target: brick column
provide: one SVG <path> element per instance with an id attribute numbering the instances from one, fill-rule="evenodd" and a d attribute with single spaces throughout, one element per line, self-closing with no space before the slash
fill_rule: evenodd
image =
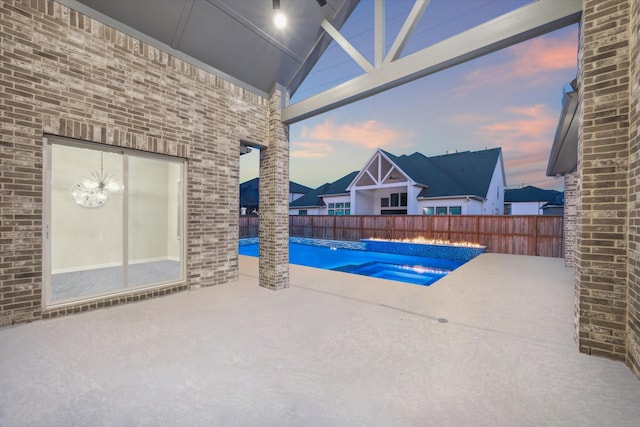
<path id="1" fill-rule="evenodd" d="M 289 143 L 288 126 L 281 122 L 281 112 L 286 100 L 286 93 L 284 89 L 276 86 L 269 100 L 269 129 L 267 147 L 260 150 L 259 227 L 260 250 L 259 255 L 259 286 L 275 290 L 289 287 L 289 266 L 288 235 L 289 213 L 288 205 L 289 185 Z"/>
<path id="2" fill-rule="evenodd" d="M 631 2 L 636 0 L 584 0 L 581 41 L 579 80 L 580 100 L 582 108 L 581 124 L 578 151 L 579 199 L 577 207 L 578 219 L 577 226 L 576 277 L 578 345 L 581 352 L 600 355 L 626 361 L 627 321 L 628 210 L 629 134 L 629 18 Z"/>
<path id="3" fill-rule="evenodd" d="M 638 195 L 640 191 L 640 88 L 640 56 L 638 52 L 640 48 L 640 0 L 631 0 L 630 27 L 630 51 L 631 55 L 630 62 L 630 115 L 629 202 L 629 238 L 628 242 L 629 248 L 628 258 L 629 268 L 628 284 L 627 341 L 627 363 L 639 378 L 640 376 L 640 199 Z"/>
<path id="4" fill-rule="evenodd" d="M 574 267 L 574 258 L 576 242 L 576 221 L 577 223 L 576 206 L 578 201 L 577 197 L 578 179 L 577 175 L 575 172 L 565 176 L 564 213 L 564 252 L 565 266 L 572 268 Z"/>

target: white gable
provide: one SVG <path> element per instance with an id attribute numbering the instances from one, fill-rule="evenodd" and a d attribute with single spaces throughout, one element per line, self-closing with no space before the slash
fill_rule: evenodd
<path id="1" fill-rule="evenodd" d="M 379 149 L 374 154 L 352 182 L 347 189 L 350 190 L 358 188 L 369 188 L 389 186 L 396 186 L 403 183 L 413 185 L 413 181 L 396 165 L 385 155 Z"/>

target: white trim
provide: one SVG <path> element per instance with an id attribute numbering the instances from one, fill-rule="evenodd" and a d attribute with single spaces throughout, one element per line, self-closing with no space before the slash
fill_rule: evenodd
<path id="1" fill-rule="evenodd" d="M 59 268 L 51 271 L 51 275 L 58 274 L 75 272 L 107 268 L 119 267 L 123 265 L 123 263 L 118 261 L 116 262 L 104 263 L 98 264 L 78 266 L 73 267 Z M 155 257 L 151 258 L 147 258 L 129 261 L 127 265 L 132 265 L 146 263 L 150 262 L 167 261 L 174 261 L 178 262 L 180 261 L 179 257 Z"/>
<path id="2" fill-rule="evenodd" d="M 401 29 L 393 43 L 384 61 L 384 65 L 390 63 L 399 57 L 412 34 L 429 4 L 431 0 L 416 0 L 412 9 L 406 19 Z"/>
<path id="3" fill-rule="evenodd" d="M 286 107 L 282 112 L 282 122 L 289 125 L 382 92 L 409 82 L 463 63 L 578 22 L 582 12 L 582 0 L 538 0 L 507 13 L 435 44 L 391 62 L 325 91 Z"/>
<path id="4" fill-rule="evenodd" d="M 462 199 L 466 198 L 468 199 L 472 199 L 483 202 L 489 199 L 481 197 L 480 196 L 470 195 L 455 195 L 453 196 L 447 196 L 425 197 L 418 197 L 417 200 L 426 201 L 444 200 L 457 199 Z"/>
<path id="5" fill-rule="evenodd" d="M 48 139 L 44 136 L 43 141 L 43 219 L 42 278 L 42 306 L 47 307 L 50 303 L 52 299 L 51 274 L 51 240 L 50 236 L 51 224 L 51 177 L 52 161 L 51 144 Z"/>
<path id="6" fill-rule="evenodd" d="M 44 231 L 42 274 L 42 301 L 43 311 L 67 305 L 75 305 L 102 298 L 107 295 L 121 295 L 131 293 L 131 289 L 136 291 L 152 289 L 156 287 L 186 283 L 186 266 L 187 254 L 186 239 L 179 239 L 180 250 L 182 261 L 177 257 L 157 257 L 141 259 L 125 262 L 128 256 L 128 237 L 126 233 L 128 229 L 128 157 L 133 156 L 138 158 L 157 159 L 180 166 L 180 182 L 186 186 L 187 162 L 185 158 L 158 153 L 147 152 L 58 136 L 45 134 L 43 138 L 43 186 L 43 233 Z M 78 148 L 117 153 L 123 155 L 124 192 L 123 213 L 123 234 L 122 261 L 91 265 L 55 269 L 51 269 L 51 237 L 50 233 L 52 208 L 51 204 L 52 156 L 51 152 L 53 144 L 70 146 Z M 52 302 L 52 296 L 51 275 L 61 273 L 123 266 L 123 278 L 122 287 L 110 292 L 74 299 L 68 299 L 61 302 Z M 145 284 L 131 288 L 128 283 L 127 271 L 128 265 L 163 260 L 180 261 L 180 277 L 176 280 L 165 281 L 157 283 Z M 186 220 L 187 192 L 185 188 L 181 196 L 182 203 L 179 207 L 182 213 L 182 235 L 186 236 L 187 225 Z"/>

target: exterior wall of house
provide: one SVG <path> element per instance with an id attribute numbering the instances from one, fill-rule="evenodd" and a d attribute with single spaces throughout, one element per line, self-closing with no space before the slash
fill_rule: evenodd
<path id="1" fill-rule="evenodd" d="M 341 203 L 350 203 L 350 194 L 345 195 L 327 196 L 323 197 L 323 201 L 326 206 L 320 210 L 322 212 L 321 215 L 329 215 L 329 208 L 330 204 Z M 351 214 L 356 214 L 350 208 Z"/>
<path id="2" fill-rule="evenodd" d="M 504 212 L 504 186 L 505 178 L 502 159 L 502 153 L 500 155 L 493 173 L 489 187 L 483 207 L 482 214 L 489 215 L 502 215 Z"/>
<path id="3" fill-rule="evenodd" d="M 239 139 L 261 142 L 284 139 L 283 130 L 268 120 L 280 120 L 273 100 L 265 99 L 52 1 L 3 0 L 0 10 L 0 146 L 1 172 L 0 215 L 2 219 L 0 246 L 0 326 L 133 301 L 182 290 L 225 283 L 237 278 Z M 42 310 L 43 216 L 43 137 L 47 134 L 187 158 L 187 275 L 185 283 L 118 297 L 108 297 L 56 310 Z M 288 155 L 288 150 L 283 147 L 277 161 Z M 280 200 L 287 200 L 288 184 Z M 278 138 L 269 136 L 279 131 Z"/>
<path id="4" fill-rule="evenodd" d="M 467 204 L 467 214 L 472 215 L 479 215 L 483 213 L 483 205 L 484 205 L 483 201 L 472 199 L 470 199 Z"/>
<path id="5" fill-rule="evenodd" d="M 578 178 L 576 172 L 565 176 L 565 202 L 563 216 L 564 214 L 564 253 L 565 265 L 568 267 L 574 267 L 574 259 L 576 244 L 576 231 L 577 213 L 576 208 L 577 202 Z"/>
<path id="6" fill-rule="evenodd" d="M 376 200 L 375 196 L 372 192 L 366 191 L 355 190 L 351 190 L 351 198 L 352 214 L 363 215 L 376 215 L 376 207 L 379 214 L 379 205 L 381 201 L 377 200 L 377 207 L 376 205 Z"/>
<path id="7" fill-rule="evenodd" d="M 539 202 L 535 201 L 533 202 L 506 202 L 511 204 L 511 215 L 542 215 L 542 211 L 541 207 L 547 202 Z"/>
<path id="8" fill-rule="evenodd" d="M 424 209 L 429 207 L 433 207 L 434 209 L 438 207 L 447 207 L 447 215 L 449 211 L 448 209 L 452 207 L 460 207 L 461 215 L 465 215 L 470 214 L 470 205 L 473 201 L 466 198 L 433 199 L 425 200 L 419 200 L 417 204 L 418 209 L 415 214 L 422 215 L 424 214 Z M 481 203 L 477 203 L 476 206 L 477 210 L 481 209 Z"/>
<path id="9" fill-rule="evenodd" d="M 639 0 L 632 0 L 631 4 L 630 23 L 630 98 L 629 122 L 630 126 L 630 143 L 629 150 L 630 156 L 629 183 L 629 237 L 628 272 L 628 301 L 627 326 L 628 332 L 626 344 L 627 348 L 627 363 L 640 378 L 640 200 L 638 196 L 640 192 L 640 53 L 640 4 Z"/>
<path id="10" fill-rule="evenodd" d="M 318 208 L 297 208 L 295 209 L 290 209 L 289 211 L 289 215 L 301 215 L 300 211 L 306 211 L 306 215 L 326 215 L 326 209 Z"/>
<path id="11" fill-rule="evenodd" d="M 290 203 L 298 199 L 303 196 L 305 195 L 301 193 L 289 193 L 289 203 Z"/>
<path id="12" fill-rule="evenodd" d="M 579 95 L 582 111 L 578 150 L 579 201 L 577 205 L 576 294 L 577 335 L 580 352 L 605 356 L 626 362 L 636 374 L 640 376 L 640 326 L 638 292 L 640 285 L 638 244 L 640 240 L 638 226 L 639 207 L 637 198 L 638 184 L 638 83 L 637 56 L 639 31 L 638 0 L 620 0 L 616 1 L 584 0 L 582 22 L 579 76 Z"/>

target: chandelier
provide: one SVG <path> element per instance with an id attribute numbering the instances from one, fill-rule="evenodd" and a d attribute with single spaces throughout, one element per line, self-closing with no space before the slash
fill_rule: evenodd
<path id="1" fill-rule="evenodd" d="M 111 174 L 104 172 L 103 163 L 103 153 L 101 153 L 100 164 L 100 171 L 93 171 L 90 177 L 85 177 L 71 188 L 71 196 L 78 205 L 89 208 L 96 208 L 105 204 L 110 198 L 112 194 L 122 192 L 124 188 L 123 184 L 116 180 Z"/>

